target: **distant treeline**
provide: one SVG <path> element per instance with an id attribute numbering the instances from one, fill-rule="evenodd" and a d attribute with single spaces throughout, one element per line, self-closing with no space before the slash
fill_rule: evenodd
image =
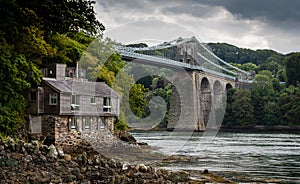
<path id="1" fill-rule="evenodd" d="M 284 55 L 271 50 L 254 50 L 238 48 L 238 47 L 224 43 L 212 43 L 208 44 L 216 55 L 226 61 L 230 62 L 240 68 L 248 71 L 252 70 L 256 72 L 257 74 L 249 90 L 243 89 L 233 89 L 227 92 L 227 107 L 223 125 L 230 126 L 264 125 L 270 126 L 277 125 L 300 125 L 300 53 L 292 53 Z"/>

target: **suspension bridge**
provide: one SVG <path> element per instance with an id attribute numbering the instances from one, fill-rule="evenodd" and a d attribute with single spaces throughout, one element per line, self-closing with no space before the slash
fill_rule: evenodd
<path id="1" fill-rule="evenodd" d="M 253 78 L 253 74 L 238 68 L 234 66 L 223 60 L 214 54 L 206 45 L 201 43 L 194 37 L 190 38 L 180 38 L 154 46 L 150 47 L 129 47 L 117 45 L 115 46 L 117 50 L 125 60 L 131 61 L 132 60 L 139 60 L 139 62 L 150 65 L 159 66 L 170 68 L 182 68 L 192 70 L 196 70 L 222 77 L 226 78 L 230 80 L 237 80 L 241 82 L 250 83 Z M 169 52 L 176 49 L 176 53 L 171 54 Z M 161 51 L 159 56 L 156 51 Z"/>
<path id="2" fill-rule="evenodd" d="M 169 119 L 168 128 L 173 129 L 178 127 L 178 122 L 184 122 L 182 128 L 195 129 L 193 130 L 202 131 L 208 128 L 216 128 L 221 125 L 222 117 L 224 116 L 225 110 L 223 99 L 226 98 L 226 91 L 231 88 L 249 86 L 254 77 L 254 73 L 248 72 L 240 69 L 223 60 L 214 54 L 212 50 L 206 45 L 201 43 L 194 37 L 190 38 L 180 38 L 151 47 L 128 47 L 120 45 L 116 45 L 115 47 L 125 61 L 133 61 L 147 65 L 163 67 L 173 69 L 184 69 L 189 76 L 189 82 L 180 72 L 176 76 L 181 86 L 174 89 L 172 95 L 170 103 Z M 191 85 L 182 85 L 188 83 Z"/>

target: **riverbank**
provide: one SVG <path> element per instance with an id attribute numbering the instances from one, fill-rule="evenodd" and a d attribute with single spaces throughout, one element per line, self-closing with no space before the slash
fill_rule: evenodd
<path id="1" fill-rule="evenodd" d="M 138 145 L 132 145 L 127 147 L 123 145 L 125 149 L 136 148 L 136 152 L 123 152 L 123 158 L 114 158 L 106 156 L 103 154 L 94 152 L 93 154 L 84 152 L 80 154 L 72 155 L 62 152 L 64 151 L 52 145 L 50 146 L 40 144 L 37 140 L 30 143 L 26 143 L 22 140 L 16 141 L 10 138 L 5 141 L 0 140 L 0 181 L 6 183 L 180 183 L 194 183 L 219 182 L 221 177 L 216 176 L 211 173 L 205 173 L 191 174 L 187 171 L 181 171 L 167 170 L 156 167 L 155 162 L 146 164 L 141 163 L 143 159 L 147 159 L 155 155 L 149 155 L 147 150 Z M 134 159 L 133 154 L 138 154 L 136 158 L 140 158 L 133 163 L 129 161 Z M 223 179 L 221 183 L 231 183 Z M 123 159 L 121 162 L 119 159 Z"/>
<path id="2" fill-rule="evenodd" d="M 222 126 L 216 131 L 221 132 L 226 132 L 245 133 L 258 133 L 262 132 L 275 133 L 295 133 L 300 134 L 300 126 L 286 126 L 282 125 L 270 126 L 257 125 L 255 126 Z M 147 132 L 166 131 L 173 131 L 173 129 L 163 128 L 143 129 L 139 129 L 131 128 L 130 131 L 139 132 Z M 178 131 L 195 131 L 193 130 L 175 130 Z M 215 132 L 216 130 L 217 129 L 213 129 L 211 130 L 205 130 L 207 131 L 211 131 Z M 198 131 L 201 132 L 205 132 L 203 131 Z"/>
<path id="3" fill-rule="evenodd" d="M 255 126 L 231 126 L 225 127 L 227 126 L 222 126 L 219 131 L 222 132 L 231 132 L 250 133 L 258 133 L 262 132 L 273 133 L 296 133 L 300 134 L 300 126 L 285 126 L 281 125 L 273 126 L 267 126 L 257 125 Z"/>

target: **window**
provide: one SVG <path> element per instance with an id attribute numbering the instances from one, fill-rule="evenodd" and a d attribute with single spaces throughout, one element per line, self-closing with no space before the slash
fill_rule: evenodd
<path id="1" fill-rule="evenodd" d="M 79 105 L 80 100 L 80 96 L 78 95 L 72 95 L 71 100 L 71 110 L 79 110 L 79 109 L 80 103 Z"/>
<path id="2" fill-rule="evenodd" d="M 102 130 L 106 128 L 105 127 L 103 121 L 100 117 L 98 117 L 97 122 L 97 128 L 98 130 Z"/>
<path id="3" fill-rule="evenodd" d="M 104 97 L 103 100 L 103 112 L 111 112 L 111 98 L 109 97 Z"/>
<path id="4" fill-rule="evenodd" d="M 49 105 L 57 105 L 57 100 L 58 96 L 57 93 L 51 93 L 53 94 L 49 94 Z"/>
<path id="5" fill-rule="evenodd" d="M 88 116 L 88 118 L 84 118 L 83 116 L 82 120 L 83 130 L 89 130 L 90 128 L 91 120 Z"/>
<path id="6" fill-rule="evenodd" d="M 91 98 L 91 104 L 95 104 L 96 103 L 95 100 L 95 96 L 94 96 L 92 97 Z"/>
<path id="7" fill-rule="evenodd" d="M 73 117 L 69 119 L 69 125 L 71 130 L 74 129 L 72 130 L 76 129 L 77 125 L 77 122 L 75 121 L 77 121 L 75 117 Z"/>
<path id="8" fill-rule="evenodd" d="M 36 101 L 36 92 L 32 92 L 31 91 L 29 100 L 32 101 Z"/>

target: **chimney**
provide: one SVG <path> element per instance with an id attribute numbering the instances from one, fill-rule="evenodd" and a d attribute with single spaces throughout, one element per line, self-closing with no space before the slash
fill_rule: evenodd
<path id="1" fill-rule="evenodd" d="M 66 64 L 56 64 L 56 77 L 54 77 L 58 80 L 65 80 L 66 68 Z"/>

